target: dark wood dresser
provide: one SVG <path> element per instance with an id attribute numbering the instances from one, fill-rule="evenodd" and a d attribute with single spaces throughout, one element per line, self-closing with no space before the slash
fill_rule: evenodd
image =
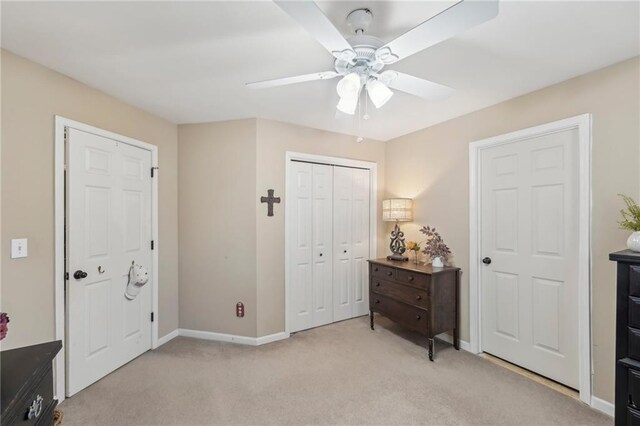
<path id="1" fill-rule="evenodd" d="M 615 390 L 615 426 L 629 425 L 640 426 L 640 253 L 635 253 L 629 250 L 609 254 L 610 260 L 617 262 L 616 328 L 616 367 Z"/>
<path id="2" fill-rule="evenodd" d="M 53 397 L 53 384 L 52 361 L 63 346 L 59 340 L 47 343 L 9 350 L 0 352 L 1 374 L 1 410 L 0 425 L 52 425 L 57 401 Z"/>
<path id="3" fill-rule="evenodd" d="M 430 265 L 416 265 L 410 261 L 393 261 L 385 259 L 369 260 L 370 291 L 369 296 L 371 329 L 374 330 L 374 311 L 408 328 L 427 336 L 429 359 L 433 362 L 434 344 L 433 340 L 436 335 L 448 331 L 453 331 L 454 348 L 459 349 L 459 301 L 459 268 L 452 267 L 434 268 Z"/>

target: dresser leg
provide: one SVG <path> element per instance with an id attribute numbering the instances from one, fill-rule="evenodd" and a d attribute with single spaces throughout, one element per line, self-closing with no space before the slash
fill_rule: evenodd
<path id="1" fill-rule="evenodd" d="M 429 338 L 428 341 L 428 352 L 430 361 L 433 361 L 434 349 L 434 340 L 433 338 Z"/>
<path id="2" fill-rule="evenodd" d="M 374 330 L 374 312 L 370 310 L 370 326 L 371 330 Z"/>
<path id="3" fill-rule="evenodd" d="M 454 328 L 453 333 L 453 344 L 455 349 L 458 350 L 459 350 L 459 340 L 458 329 L 456 328 Z"/>

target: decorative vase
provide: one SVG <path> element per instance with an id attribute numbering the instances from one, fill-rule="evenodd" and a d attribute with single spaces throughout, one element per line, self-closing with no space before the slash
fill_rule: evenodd
<path id="1" fill-rule="evenodd" d="M 432 259 L 432 266 L 435 267 L 443 267 L 444 265 L 441 257 L 437 256 Z"/>
<path id="2" fill-rule="evenodd" d="M 418 251 L 415 251 L 414 249 L 414 255 L 415 255 L 414 259 L 414 263 L 415 265 L 419 265 L 418 255 Z"/>
<path id="3" fill-rule="evenodd" d="M 627 240 L 627 247 L 631 250 L 635 252 L 640 252 L 640 231 L 636 231 L 631 234 Z"/>

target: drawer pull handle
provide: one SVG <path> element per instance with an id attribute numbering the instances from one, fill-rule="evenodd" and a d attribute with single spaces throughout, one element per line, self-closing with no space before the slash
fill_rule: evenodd
<path id="1" fill-rule="evenodd" d="M 379 269 L 376 267 L 375 269 L 374 267 L 374 272 L 378 272 Z"/>
<path id="2" fill-rule="evenodd" d="M 36 399 L 32 401 L 32 403 L 30 407 L 29 408 L 28 414 L 27 416 L 29 420 L 37 418 L 41 415 L 43 407 L 43 403 L 44 401 L 42 396 L 38 395 L 37 395 Z"/>
<path id="3" fill-rule="evenodd" d="M 375 301 L 376 304 L 379 304 L 380 302 L 379 298 L 378 300 L 377 298 Z"/>
<path id="4" fill-rule="evenodd" d="M 408 281 L 413 281 L 414 277 L 413 276 L 409 276 L 408 279 Z"/>
<path id="5" fill-rule="evenodd" d="M 416 298 L 417 301 L 422 300 L 422 296 L 421 295 L 417 295 Z"/>
<path id="6" fill-rule="evenodd" d="M 376 285 L 376 287 L 380 287 L 380 282 L 377 282 Z"/>
<path id="7" fill-rule="evenodd" d="M 416 320 L 420 320 L 421 318 L 421 316 L 420 315 L 416 315 Z"/>
<path id="8" fill-rule="evenodd" d="M 389 276 L 393 275 L 392 274 L 392 271 L 388 271 L 387 274 Z"/>

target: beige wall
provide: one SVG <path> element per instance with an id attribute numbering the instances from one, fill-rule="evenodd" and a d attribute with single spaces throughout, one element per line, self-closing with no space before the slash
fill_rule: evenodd
<path id="1" fill-rule="evenodd" d="M 640 82 L 640 60 L 636 58 L 612 66 L 390 141 L 386 147 L 386 191 L 389 195 L 415 198 L 415 222 L 404 227 L 409 238 L 419 238 L 417 225 L 428 224 L 439 229 L 455 255 L 454 263 L 465 271 L 469 271 L 469 227 L 468 144 L 473 141 L 585 113 L 593 113 L 592 182 L 593 205 L 592 214 L 592 270 L 594 390 L 595 396 L 609 401 L 613 400 L 614 376 L 615 310 L 615 265 L 608 260 L 608 253 L 624 248 L 628 232 L 617 229 L 618 212 L 622 205 L 616 194 L 621 192 L 635 196 L 640 194 L 638 171 L 640 167 Z M 462 285 L 462 339 L 469 340 L 468 273 L 464 273 Z"/>
<path id="2" fill-rule="evenodd" d="M 58 115 L 157 145 L 159 149 L 159 254 L 160 258 L 159 321 L 159 336 L 176 329 L 178 322 L 177 202 L 177 126 L 142 111 L 67 77 L 3 50 L 1 54 L 2 118 L 2 161 L 1 166 L 2 180 L 1 246 L 5 248 L 2 252 L 1 310 L 9 313 L 11 320 L 8 337 L 3 341 L 3 349 L 52 340 L 54 335 L 54 116 Z M 29 238 L 29 257 L 22 259 L 11 259 L 9 248 L 11 238 Z"/>
<path id="3" fill-rule="evenodd" d="M 285 205 L 287 201 L 284 197 L 285 189 L 285 153 L 289 151 L 361 160 L 378 163 L 378 204 L 381 204 L 385 177 L 384 143 L 372 140 L 357 143 L 354 137 L 273 121 L 257 119 L 257 182 L 254 201 L 258 211 L 257 218 L 257 254 L 258 336 L 263 336 L 283 331 L 285 327 L 285 316 L 284 257 L 285 253 L 284 222 Z M 259 204 L 259 196 L 266 195 L 267 189 L 275 189 L 275 194 L 283 197 L 283 203 L 275 206 L 275 215 L 267 218 L 265 205 Z M 385 243 L 380 207 L 378 211 L 378 246 L 381 251 Z"/>
<path id="4" fill-rule="evenodd" d="M 384 177 L 384 144 L 375 140 L 357 144 L 354 137 L 261 119 L 242 120 L 179 126 L 180 296 L 180 328 L 256 337 L 284 331 L 284 273 L 285 151 L 292 151 L 372 161 L 379 163 L 378 180 L 381 197 Z M 269 189 L 275 189 L 275 195 L 283 198 L 283 202 L 274 206 L 275 216 L 266 216 L 266 206 L 258 201 Z M 235 317 L 235 305 L 239 300 L 245 304 L 245 318 Z"/>
<path id="5" fill-rule="evenodd" d="M 180 298 L 180 328 L 256 337 L 256 204 L 254 199 L 256 182 L 256 119 L 179 126 L 179 194 Z M 235 316 L 236 302 L 244 302 L 246 314 L 243 319 Z"/>

